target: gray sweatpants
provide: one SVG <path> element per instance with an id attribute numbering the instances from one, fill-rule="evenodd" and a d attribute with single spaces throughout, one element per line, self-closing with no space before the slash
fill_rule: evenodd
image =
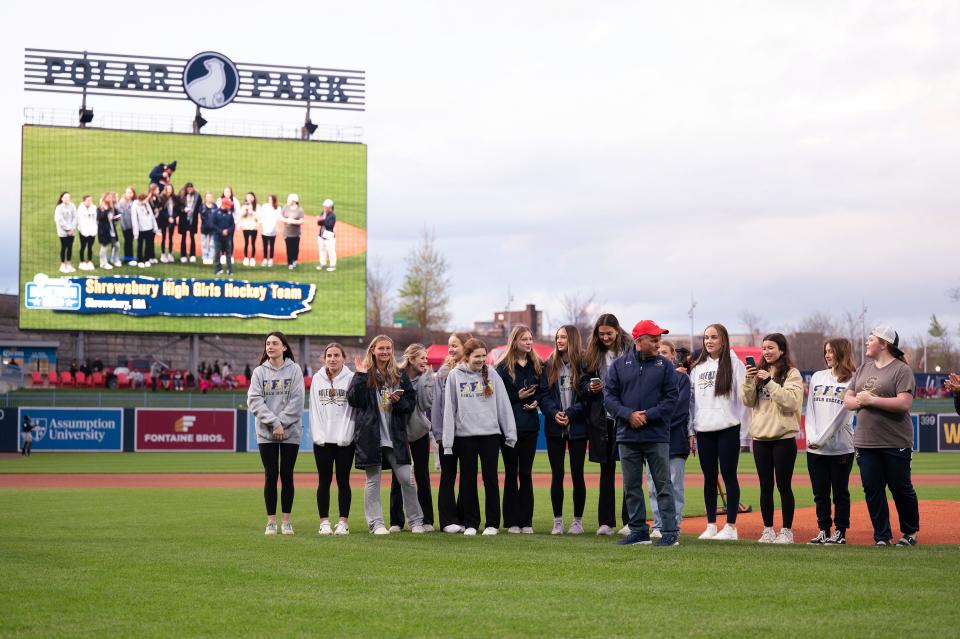
<path id="1" fill-rule="evenodd" d="M 404 511 L 411 529 L 415 526 L 422 525 L 423 517 L 417 495 L 417 489 L 412 474 L 412 468 L 411 464 L 397 465 L 393 448 L 383 448 L 382 453 L 390 465 L 400 485 Z M 379 527 L 384 527 L 381 496 L 381 466 L 374 466 L 365 468 L 366 476 L 366 483 L 364 493 L 364 511 L 369 530 L 372 531 Z"/>

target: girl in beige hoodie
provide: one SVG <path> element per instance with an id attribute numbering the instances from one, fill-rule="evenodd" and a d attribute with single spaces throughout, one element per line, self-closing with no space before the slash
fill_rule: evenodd
<path id="1" fill-rule="evenodd" d="M 761 489 L 760 503 L 764 528 L 759 543 L 793 544 L 792 524 L 795 505 L 791 484 L 797 453 L 796 435 L 799 431 L 803 397 L 803 382 L 799 372 L 792 364 L 786 339 L 781 333 L 772 333 L 762 340 L 762 361 L 753 366 L 748 364 L 746 378 L 741 392 L 744 405 L 752 410 L 751 431 L 755 461 Z M 774 502 L 773 495 L 774 481 L 781 497 L 783 525 L 779 534 L 775 534 L 773 527 Z"/>

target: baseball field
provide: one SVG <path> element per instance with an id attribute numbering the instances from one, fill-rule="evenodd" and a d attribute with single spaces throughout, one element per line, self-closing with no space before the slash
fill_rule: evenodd
<path id="1" fill-rule="evenodd" d="M 468 538 L 440 533 L 375 537 L 366 533 L 362 510 L 362 476 L 355 471 L 349 537 L 318 537 L 313 459 L 301 455 L 298 464 L 293 537 L 265 537 L 259 459 L 256 454 L 76 454 L 39 453 L 30 458 L 0 455 L 0 556 L 6 577 L 0 584 L 0 595 L 8 603 L 0 621 L 0 635 L 32 637 L 71 636 L 495 636 L 797 636 L 955 636 L 960 614 L 950 598 L 960 566 L 956 522 L 960 516 L 960 455 L 915 454 L 914 481 L 921 500 L 921 544 L 914 548 L 873 548 L 858 475 L 850 478 L 854 503 L 850 545 L 844 547 L 760 546 L 755 541 L 760 525 L 757 513 L 740 515 L 740 542 L 697 541 L 703 526 L 702 482 L 696 459 L 688 459 L 684 530 L 680 547 L 617 546 L 614 539 L 596 537 L 596 474 L 589 474 L 584 536 L 552 537 L 546 456 L 536 461 L 536 534 Z M 797 542 L 806 542 L 816 528 L 803 454 L 799 455 L 795 478 Z M 741 458 L 742 502 L 758 510 L 758 490 L 750 456 Z M 572 508 L 568 485 L 565 510 L 568 525 Z"/>

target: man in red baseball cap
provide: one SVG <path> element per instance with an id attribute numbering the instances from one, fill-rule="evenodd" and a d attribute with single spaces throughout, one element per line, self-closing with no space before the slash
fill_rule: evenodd
<path id="1" fill-rule="evenodd" d="M 679 397 L 678 377 L 673 363 L 658 354 L 661 335 L 669 333 L 651 320 L 641 320 L 632 330 L 635 348 L 611 364 L 604 388 L 604 405 L 609 414 L 615 418 L 630 534 L 617 543 L 622 545 L 651 544 L 644 501 L 643 465 L 647 464 L 654 483 L 663 528 L 658 547 L 679 545 L 679 531 L 676 524 L 675 503 L 669 469 L 670 422 Z"/>

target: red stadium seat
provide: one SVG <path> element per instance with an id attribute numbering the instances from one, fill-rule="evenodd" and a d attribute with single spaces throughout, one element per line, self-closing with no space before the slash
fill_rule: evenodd
<path id="1" fill-rule="evenodd" d="M 105 387 L 105 379 L 103 374 L 98 371 L 92 373 L 89 384 L 94 387 Z"/>
<path id="2" fill-rule="evenodd" d="M 43 386 L 43 379 L 40 373 L 34 370 L 31 374 L 31 382 L 32 386 Z"/>
<path id="3" fill-rule="evenodd" d="M 144 386 L 147 387 L 151 387 L 152 385 L 152 378 L 151 374 L 148 372 L 144 374 Z"/>
<path id="4" fill-rule="evenodd" d="M 305 376 L 304 379 L 305 389 L 308 390 L 311 388 L 312 380 L 312 376 Z"/>
<path id="5" fill-rule="evenodd" d="M 75 378 L 75 386 L 88 386 L 88 380 L 86 376 L 82 371 L 78 371 Z"/>
<path id="6" fill-rule="evenodd" d="M 238 388 L 247 388 L 249 385 L 249 381 L 245 375 L 240 374 L 235 376 L 235 381 Z"/>
<path id="7" fill-rule="evenodd" d="M 74 386 L 75 384 L 73 377 L 69 371 L 63 371 L 60 375 L 60 384 L 64 386 Z"/>
<path id="8" fill-rule="evenodd" d="M 131 381 L 126 373 L 121 373 L 116 374 L 117 382 L 117 387 L 119 388 L 130 387 Z"/>
<path id="9" fill-rule="evenodd" d="M 58 385 L 58 376 L 56 370 L 52 370 L 48 372 L 47 379 L 49 385 L 54 386 Z"/>

